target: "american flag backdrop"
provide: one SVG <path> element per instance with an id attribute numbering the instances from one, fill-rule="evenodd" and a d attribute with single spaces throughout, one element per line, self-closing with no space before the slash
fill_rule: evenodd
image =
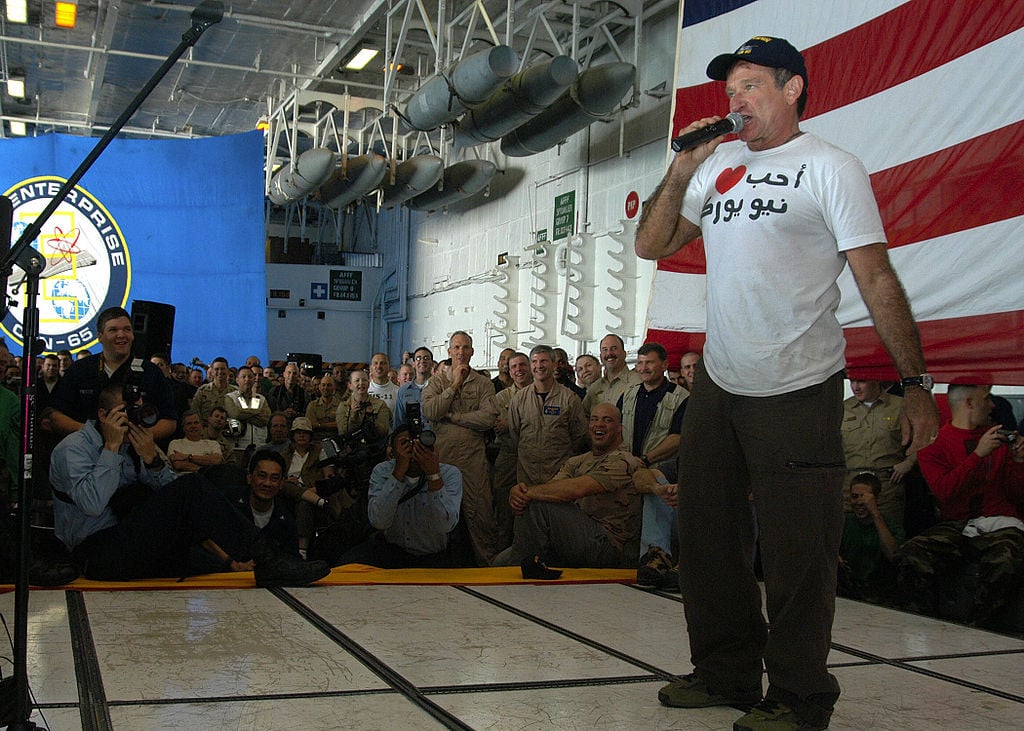
<path id="1" fill-rule="evenodd" d="M 683 0 L 671 137 L 696 118 L 728 112 L 723 83 L 706 79 L 707 62 L 758 34 L 786 38 L 804 53 L 809 73 L 809 102 L 800 127 L 858 156 L 868 168 L 886 229 L 890 257 L 906 289 L 920 329 L 929 370 L 938 382 L 971 381 L 1024 386 L 1024 0 Z M 683 352 L 703 349 L 705 323 L 703 242 L 698 241 L 658 264 L 649 305 L 647 339 L 665 344 L 674 362 Z M 838 316 L 846 335 L 848 372 L 859 378 L 891 379 L 895 374 L 847 267 L 839 281 L 843 296 Z"/>

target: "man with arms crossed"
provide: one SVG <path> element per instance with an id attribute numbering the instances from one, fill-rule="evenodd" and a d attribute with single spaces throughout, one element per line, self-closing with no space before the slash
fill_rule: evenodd
<path id="1" fill-rule="evenodd" d="M 661 689 L 658 700 L 674 707 L 758 704 L 734 725 L 734 729 L 818 729 L 827 727 L 840 687 L 827 668 L 842 523 L 843 450 L 840 437 L 845 338 L 835 314 L 841 297 L 836 281 L 847 262 L 906 390 L 905 436 L 914 452 L 936 435 L 938 420 L 917 332 L 904 291 L 888 260 L 883 227 L 866 170 L 855 157 L 798 128 L 806 98 L 807 74 L 802 55 L 784 39 L 755 37 L 732 54 L 719 55 L 708 67 L 709 78 L 724 81 L 730 108 L 745 120 L 738 141 L 720 146 L 717 139 L 678 154 L 644 210 L 636 237 L 636 252 L 642 259 L 663 259 L 703 235 L 707 258 L 707 341 L 683 422 L 681 445 L 714 444 L 711 450 L 680 449 L 678 502 L 682 593 L 695 672 Z M 761 613 L 761 594 L 752 569 L 755 528 L 748 496 L 752 494 L 756 510 L 771 632 Z M 694 131 L 718 120 L 708 116 L 683 130 Z M 770 682 L 762 703 L 762 661 Z M 726 173 L 746 170 L 736 181 Z"/>

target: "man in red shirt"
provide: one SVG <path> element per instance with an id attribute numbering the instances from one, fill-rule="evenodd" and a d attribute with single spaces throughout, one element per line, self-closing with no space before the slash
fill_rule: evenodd
<path id="1" fill-rule="evenodd" d="M 980 584 L 974 596 L 974 608 L 969 620 L 982 622 L 1004 603 L 1006 594 L 1016 586 L 1024 574 L 1024 448 L 1024 440 L 1015 432 L 1009 432 L 990 420 L 993 407 L 989 385 L 952 385 L 947 392 L 953 420 L 941 428 L 935 441 L 918 452 L 918 461 L 923 474 L 938 503 L 941 522 L 902 545 L 896 557 L 899 587 L 908 599 L 908 608 L 933 613 L 936 605 L 935 578 L 950 575 L 970 561 L 977 561 Z"/>

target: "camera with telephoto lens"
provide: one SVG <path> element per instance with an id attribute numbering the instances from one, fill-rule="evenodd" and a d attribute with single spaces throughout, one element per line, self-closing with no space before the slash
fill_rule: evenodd
<path id="1" fill-rule="evenodd" d="M 997 429 L 997 434 L 1001 436 L 1008 444 L 1014 444 L 1019 436 L 1019 434 L 1015 431 L 1007 429 Z"/>
<path id="2" fill-rule="evenodd" d="M 428 429 L 424 429 L 421 411 L 421 404 L 417 402 L 410 402 L 406 404 L 406 424 L 409 429 L 409 436 L 412 441 L 419 441 L 424 447 L 431 448 L 436 442 L 436 434 L 432 431 Z"/>
<path id="3" fill-rule="evenodd" d="M 358 429 L 348 434 L 325 438 L 320 445 L 320 459 L 315 463 L 318 468 L 328 466 L 334 467 L 337 471 L 336 476 L 316 480 L 315 491 L 321 497 L 327 498 L 344 488 L 350 492 L 364 490 L 368 484 L 369 474 L 375 465 L 384 459 L 385 453 L 381 438 L 375 438 L 371 429 Z"/>
<path id="4" fill-rule="evenodd" d="M 145 394 L 137 384 L 131 383 L 125 383 L 122 387 L 122 394 L 125 405 L 125 412 L 128 419 L 131 423 L 148 428 L 155 426 L 159 419 L 159 414 L 157 408 L 150 404 L 146 404 L 143 399 Z"/>
<path id="5" fill-rule="evenodd" d="M 228 418 L 226 421 L 226 426 L 222 433 L 227 438 L 237 438 L 242 436 L 245 432 L 246 428 L 246 424 L 235 418 Z"/>

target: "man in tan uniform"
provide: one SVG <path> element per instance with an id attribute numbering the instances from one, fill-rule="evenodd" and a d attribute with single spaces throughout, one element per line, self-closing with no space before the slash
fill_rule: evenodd
<path id="1" fill-rule="evenodd" d="M 529 484 L 539 484 L 549 480 L 568 458 L 583 451 L 586 447 L 587 423 L 580 400 L 575 393 L 556 381 L 553 349 L 545 345 L 538 345 L 532 349 L 530 356 L 533 383 L 520 391 L 513 397 L 509 409 L 509 430 L 517 448 L 517 480 Z"/>
<path id="2" fill-rule="evenodd" d="M 633 483 L 634 475 L 644 469 L 640 461 L 622 449 L 621 423 L 618 411 L 613 405 L 601 403 L 595 406 L 588 425 L 592 446 L 589 452 L 569 458 L 551 481 L 536 485 L 516 484 L 508 500 L 516 515 L 514 544 L 495 557 L 493 565 L 515 565 L 535 554 L 551 565 L 577 567 L 623 567 L 635 565 L 641 518 L 641 501 Z"/>
<path id="3" fill-rule="evenodd" d="M 457 331 L 450 338 L 448 350 L 452 366 L 432 377 L 422 395 L 422 414 L 430 421 L 437 436 L 437 445 L 441 461 L 458 467 L 463 476 L 463 498 L 462 511 L 476 559 L 482 565 L 487 565 L 497 551 L 497 535 L 485 448 L 485 432 L 494 426 L 495 414 L 488 402 L 495 394 L 493 383 L 469 367 L 474 352 L 471 337 L 465 332 Z"/>
<path id="4" fill-rule="evenodd" d="M 208 373 L 210 381 L 198 388 L 192 400 L 191 408 L 200 414 L 201 420 L 206 421 L 209 417 L 214 407 L 223 406 L 226 395 L 234 390 L 229 378 L 230 374 L 228 363 L 225 358 L 217 357 L 211 362 Z"/>
<path id="5" fill-rule="evenodd" d="M 870 472 L 876 475 L 882 483 L 882 490 L 877 499 L 877 506 L 882 515 L 903 524 L 905 501 L 904 478 L 916 462 L 916 453 L 907 457 L 901 434 L 901 418 L 903 399 L 883 391 L 879 381 L 851 379 L 850 384 L 853 395 L 844 401 L 843 408 L 842 434 L 844 453 L 847 466 L 843 489 L 844 509 L 849 513 L 852 509 L 850 502 L 850 487 L 852 478 L 861 472 Z"/>
<path id="6" fill-rule="evenodd" d="M 583 403 L 585 413 L 590 414 L 596 403 L 609 403 L 614 405 L 630 386 L 638 384 L 642 381 L 638 374 L 627 367 L 624 343 L 618 335 L 608 334 L 600 342 L 600 356 L 605 368 L 604 375 L 588 387 Z"/>
<path id="7" fill-rule="evenodd" d="M 509 431 L 509 407 L 515 394 L 532 384 L 532 378 L 529 356 L 524 353 L 514 351 L 507 359 L 508 374 L 512 385 L 496 393 L 491 402 L 497 416 L 494 427 L 498 450 L 492 470 L 492 490 L 495 519 L 498 526 L 499 536 L 498 545 L 506 547 L 511 543 L 514 517 L 508 502 L 509 491 L 517 481 L 517 451 L 515 443 Z"/>
<path id="8" fill-rule="evenodd" d="M 337 410 L 340 405 L 341 401 L 336 392 L 336 385 L 333 377 L 325 376 L 320 381 L 318 385 L 319 397 L 307 404 L 305 416 L 309 420 L 312 427 L 314 440 L 318 441 L 334 435 L 338 432 L 337 425 Z"/>

